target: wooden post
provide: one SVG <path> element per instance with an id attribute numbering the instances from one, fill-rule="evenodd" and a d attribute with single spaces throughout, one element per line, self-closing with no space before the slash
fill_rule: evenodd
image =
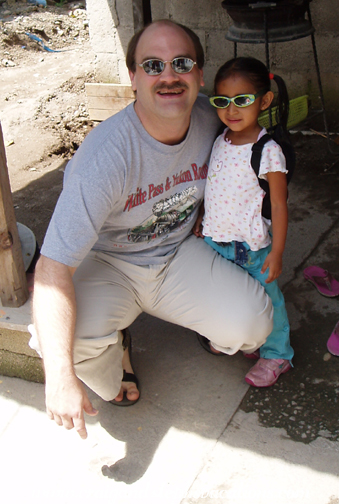
<path id="1" fill-rule="evenodd" d="M 4 144 L 1 126 L 0 123 L 0 298 L 3 307 L 18 307 L 24 304 L 27 300 L 29 295 L 19 236 L 14 210 L 9 178 Z"/>

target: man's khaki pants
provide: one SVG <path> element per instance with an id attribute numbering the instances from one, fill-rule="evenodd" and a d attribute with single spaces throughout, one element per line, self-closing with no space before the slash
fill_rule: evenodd
<path id="1" fill-rule="evenodd" d="M 234 354 L 239 350 L 254 351 L 264 343 L 272 328 L 272 308 L 271 303 L 262 286 L 241 268 L 223 258 L 202 240 L 192 235 L 181 244 L 174 256 L 162 265 L 138 266 L 112 257 L 105 253 L 92 251 L 82 263 L 74 275 L 77 306 L 77 320 L 74 353 L 75 370 L 80 379 L 106 401 L 116 397 L 120 389 L 122 376 L 122 359 L 121 330 L 129 326 L 142 311 L 151 315 L 198 332 L 212 341 L 214 347 L 228 354 Z"/>

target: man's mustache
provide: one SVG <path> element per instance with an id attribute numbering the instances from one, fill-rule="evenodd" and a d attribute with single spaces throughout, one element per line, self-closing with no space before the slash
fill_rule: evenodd
<path id="1" fill-rule="evenodd" d="M 159 84 L 155 87 L 155 91 L 159 91 L 163 90 L 166 91 L 170 91 L 180 89 L 188 89 L 188 87 L 186 83 L 182 82 L 179 81 L 172 84 L 161 83 Z"/>

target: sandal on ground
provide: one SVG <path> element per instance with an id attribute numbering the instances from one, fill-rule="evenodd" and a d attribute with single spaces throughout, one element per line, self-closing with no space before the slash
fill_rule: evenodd
<path id="1" fill-rule="evenodd" d="M 211 354 L 215 356 L 222 356 L 227 355 L 223 353 L 218 351 L 218 350 L 213 351 L 213 350 L 211 347 L 211 343 L 209 339 L 203 336 L 198 333 L 196 333 L 198 341 L 204 349 L 205 350 Z"/>
<path id="2" fill-rule="evenodd" d="M 333 278 L 333 276 L 326 270 L 320 267 L 316 266 L 310 266 L 304 269 L 304 275 L 305 279 L 312 283 L 316 288 L 321 295 L 328 297 L 334 297 L 339 295 L 339 282 Z"/>
<path id="3" fill-rule="evenodd" d="M 338 322 L 335 327 L 329 338 L 327 342 L 327 348 L 328 350 L 332 355 L 339 356 L 339 322 Z"/>
<path id="4" fill-rule="evenodd" d="M 111 400 L 110 402 L 115 405 L 118 406 L 124 406 L 122 407 L 130 406 L 134 404 L 138 401 L 140 397 L 139 382 L 136 376 L 132 373 L 127 373 L 124 369 L 123 373 L 123 377 L 122 382 L 131 382 L 135 383 L 137 388 L 138 388 L 139 393 L 139 397 L 137 399 L 133 400 L 128 399 L 126 390 L 123 394 L 123 398 L 120 402 L 115 399 Z"/>
<path id="5" fill-rule="evenodd" d="M 122 382 L 131 382 L 135 384 L 139 392 L 139 396 L 137 399 L 133 400 L 128 399 L 127 395 L 127 391 L 124 391 L 122 400 L 118 401 L 114 399 L 110 401 L 113 405 L 125 407 L 130 406 L 136 403 L 140 398 L 139 381 L 134 373 L 129 373 L 123 370 L 123 375 Z M 122 331 L 123 335 L 123 341 L 122 343 L 124 351 L 128 348 L 129 357 L 131 362 L 132 351 L 131 338 L 129 331 L 126 329 Z"/>

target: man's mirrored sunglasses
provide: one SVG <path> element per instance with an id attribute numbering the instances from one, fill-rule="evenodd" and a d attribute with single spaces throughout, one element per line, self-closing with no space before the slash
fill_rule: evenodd
<path id="1" fill-rule="evenodd" d="M 172 68 L 176 73 L 181 74 L 189 73 L 193 68 L 196 62 L 189 58 L 183 57 L 177 57 L 170 61 L 163 61 L 159 59 L 149 59 L 138 65 L 140 67 L 142 67 L 147 74 L 153 76 L 160 75 L 164 71 L 166 63 L 170 63 Z"/>
<path id="2" fill-rule="evenodd" d="M 261 96 L 266 93 L 263 90 L 255 94 L 246 94 L 238 95 L 232 98 L 224 96 L 213 96 L 209 98 L 209 100 L 212 106 L 223 109 L 228 107 L 232 103 L 237 107 L 242 108 L 247 107 L 252 104 L 253 104 L 257 97 Z"/>

